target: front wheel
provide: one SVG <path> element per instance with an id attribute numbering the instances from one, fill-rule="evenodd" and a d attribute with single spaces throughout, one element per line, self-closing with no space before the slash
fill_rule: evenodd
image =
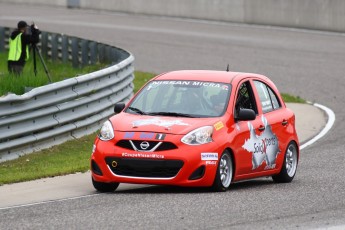
<path id="1" fill-rule="evenodd" d="M 226 150 L 222 153 L 220 160 L 219 160 L 215 179 L 212 188 L 213 190 L 218 192 L 222 191 L 226 191 L 229 187 L 231 183 L 233 174 L 233 166 L 231 154 Z"/>
<path id="2" fill-rule="evenodd" d="M 99 182 L 95 181 L 92 177 L 92 183 L 95 189 L 100 192 L 112 192 L 116 190 L 119 185 L 119 183 L 107 183 Z"/>
<path id="3" fill-rule="evenodd" d="M 279 174 L 272 176 L 274 182 L 281 183 L 288 183 L 292 181 L 295 175 L 297 169 L 298 159 L 298 150 L 296 145 L 294 142 L 290 142 L 286 150 L 284 158 L 284 162 L 282 166 L 282 168 Z"/>

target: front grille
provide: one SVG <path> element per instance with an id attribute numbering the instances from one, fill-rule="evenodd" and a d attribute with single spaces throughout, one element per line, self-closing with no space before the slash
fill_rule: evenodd
<path id="1" fill-rule="evenodd" d="M 176 149 L 177 147 L 176 145 L 170 142 L 149 141 L 137 140 L 121 140 L 116 143 L 116 146 L 121 147 L 127 149 L 138 151 L 148 151 L 146 152 L 155 151 L 163 151 Z M 144 149 L 143 149 L 141 144 L 144 142 L 147 142 L 149 146 L 148 148 Z"/>
<path id="2" fill-rule="evenodd" d="M 137 177 L 154 178 L 170 178 L 175 177 L 183 165 L 183 161 L 179 160 L 171 160 L 149 159 L 132 159 L 108 157 L 105 159 L 107 164 L 114 174 L 121 176 Z"/>

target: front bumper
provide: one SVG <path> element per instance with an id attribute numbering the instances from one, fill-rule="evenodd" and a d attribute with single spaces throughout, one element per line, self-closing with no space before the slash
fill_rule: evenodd
<path id="1" fill-rule="evenodd" d="M 123 146 L 116 146 L 121 141 L 102 141 L 97 139 L 95 143 L 95 148 L 91 158 L 91 170 L 93 179 L 97 181 L 107 183 L 111 182 L 124 183 L 150 184 L 169 185 L 207 187 L 212 185 L 215 177 L 218 164 L 218 160 L 222 151 L 214 142 L 202 145 L 194 146 L 186 145 L 180 142 L 180 137 L 176 136 L 165 141 L 168 143 L 178 143 L 175 148 L 167 150 L 163 149 L 161 151 L 147 152 L 132 150 Z"/>

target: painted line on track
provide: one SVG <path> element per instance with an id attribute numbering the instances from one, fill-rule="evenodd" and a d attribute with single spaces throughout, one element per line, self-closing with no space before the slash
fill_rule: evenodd
<path id="1" fill-rule="evenodd" d="M 319 108 L 324 111 L 327 115 L 328 116 L 328 120 L 325 127 L 323 128 L 321 132 L 314 137 L 313 138 L 302 145 L 300 147 L 301 150 L 311 145 L 320 139 L 328 133 L 334 124 L 335 122 L 335 115 L 333 111 L 327 107 L 317 103 L 312 104 L 312 105 Z"/>
<path id="2" fill-rule="evenodd" d="M 74 200 L 84 198 L 96 196 L 100 195 L 102 193 L 95 193 L 97 194 L 93 194 L 80 196 L 68 198 L 64 198 L 60 199 L 52 200 L 45 201 L 32 203 L 20 205 L 17 205 L 5 207 L 0 207 L 0 210 L 5 210 L 18 208 L 27 207 L 38 205 L 45 204 L 53 203 L 66 201 L 70 200 Z"/>

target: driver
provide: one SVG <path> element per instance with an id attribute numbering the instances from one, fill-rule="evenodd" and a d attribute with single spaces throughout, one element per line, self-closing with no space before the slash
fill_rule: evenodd
<path id="1" fill-rule="evenodd" d="M 213 109 L 214 109 L 216 115 L 221 115 L 224 110 L 226 106 L 226 91 L 221 91 L 219 94 L 211 96 L 211 98 L 210 98 L 213 105 Z"/>

